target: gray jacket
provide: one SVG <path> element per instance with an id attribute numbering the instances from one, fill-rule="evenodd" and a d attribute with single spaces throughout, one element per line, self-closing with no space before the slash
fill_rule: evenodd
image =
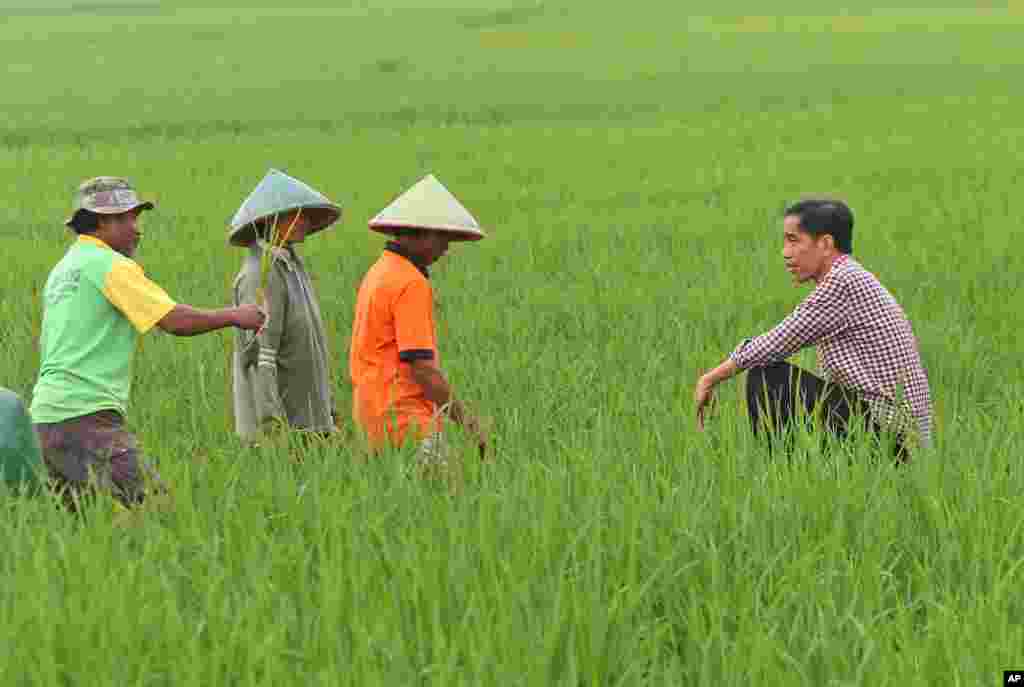
<path id="1" fill-rule="evenodd" d="M 302 260 L 292 247 L 273 249 L 263 243 L 252 246 L 234 283 L 233 293 L 235 305 L 257 302 L 260 278 L 260 263 L 263 250 L 274 250 L 264 292 L 268 317 L 266 326 L 259 333 L 236 330 L 233 366 L 236 433 L 245 440 L 257 440 L 265 423 L 274 418 L 285 421 L 294 428 L 314 432 L 334 432 L 333 408 L 334 402 L 325 329 L 313 287 Z"/>

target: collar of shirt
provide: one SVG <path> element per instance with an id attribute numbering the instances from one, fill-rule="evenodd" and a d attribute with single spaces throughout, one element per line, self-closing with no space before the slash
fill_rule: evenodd
<path id="1" fill-rule="evenodd" d="M 429 272 L 426 266 L 422 264 L 413 257 L 402 245 L 395 241 L 388 241 L 384 250 L 392 252 L 406 259 L 414 265 L 425 277 L 429 279 Z"/>
<path id="2" fill-rule="evenodd" d="M 94 236 L 86 234 L 81 234 L 78 238 L 78 243 L 84 243 L 96 245 L 100 247 L 112 250 L 108 244 L 100 239 Z"/>

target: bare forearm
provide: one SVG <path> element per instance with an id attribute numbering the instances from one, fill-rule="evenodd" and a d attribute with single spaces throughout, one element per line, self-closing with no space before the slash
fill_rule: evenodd
<path id="1" fill-rule="evenodd" d="M 177 336 L 192 336 L 238 325 L 237 308 L 229 308 L 214 310 L 203 310 L 179 303 L 171 312 L 158 322 L 158 326 L 164 331 Z"/>
<path id="2" fill-rule="evenodd" d="M 723 362 L 703 376 L 703 380 L 707 383 L 709 387 L 713 387 L 739 373 L 739 368 L 731 358 L 726 358 Z"/>
<path id="3" fill-rule="evenodd" d="M 441 370 L 435 367 L 426 365 L 416 365 L 413 369 L 413 378 L 422 389 L 426 398 L 439 406 L 447 404 L 451 399 L 451 388 Z"/>
<path id="4" fill-rule="evenodd" d="M 694 393 L 694 398 L 697 414 L 697 428 L 703 431 L 706 414 L 713 397 L 714 387 L 738 373 L 740 368 L 731 358 L 726 358 L 723 362 L 710 371 L 702 375 L 698 381 Z"/>
<path id="5" fill-rule="evenodd" d="M 453 397 L 451 388 L 442 371 L 434 366 L 426 364 L 413 365 L 413 378 L 423 390 L 425 397 L 439 407 L 448 406 L 448 416 L 457 423 L 463 424 L 467 414 L 461 403 Z"/>

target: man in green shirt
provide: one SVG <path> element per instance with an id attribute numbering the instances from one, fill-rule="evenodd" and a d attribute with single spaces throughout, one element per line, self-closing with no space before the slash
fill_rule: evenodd
<path id="1" fill-rule="evenodd" d="M 148 279 L 140 266 L 132 258 L 142 236 L 137 224 L 141 211 L 153 209 L 153 203 L 141 201 L 127 181 L 114 177 L 96 177 L 79 185 L 74 215 L 65 222 L 79 237 L 48 277 L 43 293 L 44 311 L 40 341 L 41 365 L 30 410 L 43 452 L 43 459 L 54 485 L 63 491 L 73 508 L 76 496 L 93 480 L 126 505 L 143 501 L 146 472 L 151 472 L 139 456 L 135 437 L 123 427 L 129 401 L 133 359 L 138 336 L 155 327 L 178 336 L 191 336 L 232 326 L 250 331 L 264 326 L 265 314 L 256 305 L 205 311 L 174 302 L 165 291 Z"/>

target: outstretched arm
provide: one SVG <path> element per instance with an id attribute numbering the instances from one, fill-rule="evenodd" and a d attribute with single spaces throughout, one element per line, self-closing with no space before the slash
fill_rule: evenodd
<path id="1" fill-rule="evenodd" d="M 845 316 L 845 285 L 840 279 L 831 279 L 822 283 L 787 317 L 778 325 L 767 333 L 744 341 L 717 367 L 700 377 L 694 393 L 698 426 L 702 429 L 706 409 L 712 398 L 713 389 L 718 384 L 746 369 L 782 361 L 800 349 L 813 344 L 834 333 L 844 326 Z"/>
<path id="2" fill-rule="evenodd" d="M 247 306 L 214 310 L 200 310 L 187 305 L 176 304 L 163 289 L 147 278 L 139 265 L 129 259 L 117 259 L 105 276 L 101 285 L 103 294 L 133 325 L 141 335 L 156 326 L 169 333 L 180 336 L 191 336 L 233 326 L 245 329 L 260 329 L 265 319 L 263 312 L 257 306 Z"/>
<path id="3" fill-rule="evenodd" d="M 236 327 L 249 330 L 260 329 L 266 317 L 257 305 L 245 305 L 238 307 L 213 310 L 204 310 L 178 303 L 170 312 L 156 323 L 161 330 L 176 336 L 193 336 L 229 327 Z"/>
<path id="4" fill-rule="evenodd" d="M 814 345 L 828 336 L 833 336 L 845 326 L 848 298 L 844 282 L 837 278 L 830 278 L 818 285 L 795 310 L 773 329 L 759 336 L 743 341 L 733 352 L 730 357 L 740 369 L 763 366 L 783 361 L 804 347 Z"/>

